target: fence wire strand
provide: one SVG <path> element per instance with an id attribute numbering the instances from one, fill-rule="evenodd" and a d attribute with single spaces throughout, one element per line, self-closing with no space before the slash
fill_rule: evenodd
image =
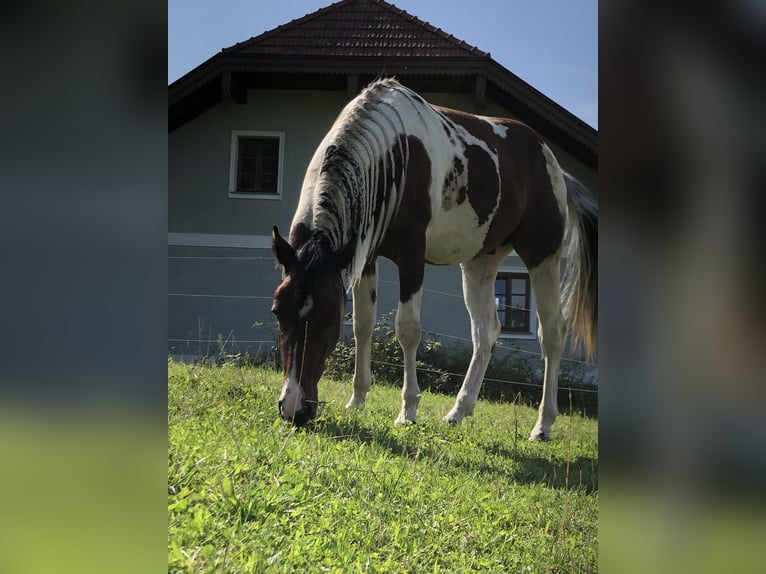
<path id="1" fill-rule="evenodd" d="M 506 380 L 484 377 L 482 381 L 488 381 L 506 384 L 528 386 L 528 387 L 541 388 L 542 386 L 538 384 Z M 465 378 L 465 373 L 462 374 L 415 366 L 417 371 L 434 373 L 434 374 L 454 376 L 461 378 Z M 371 363 L 374 363 L 404 369 L 404 365 L 395 363 L 371 359 Z M 583 392 L 598 393 L 598 390 L 580 389 L 576 389 L 568 387 L 558 387 L 559 390 L 566 390 L 576 392 L 582 391 Z"/>
<path id="2" fill-rule="evenodd" d="M 241 295 L 202 293 L 185 293 L 173 292 L 168 294 L 169 297 L 180 297 L 226 299 L 271 300 L 273 296 Z M 168 256 L 168 259 L 181 260 L 211 260 L 274 261 L 274 257 L 262 256 Z M 503 345 L 501 338 L 495 348 L 500 350 L 531 355 L 539 358 L 543 357 L 542 353 Z M 218 343 L 219 339 L 211 339 L 169 338 L 169 342 L 190 344 L 197 343 Z M 424 328 L 423 332 L 442 338 L 452 339 L 472 343 L 470 338 L 447 334 Z M 276 340 L 235 340 L 227 337 L 225 343 L 256 344 L 267 344 L 276 345 Z M 422 291 L 463 300 L 463 295 L 424 287 Z M 593 367 L 597 367 L 596 363 L 570 358 L 561 357 L 561 361 L 570 362 Z M 540 387 L 539 385 L 514 381 L 504 381 L 495 379 L 485 378 L 485 380 L 496 382 Z M 388 280 L 377 277 L 378 283 L 400 286 L 397 281 Z M 502 305 L 506 309 L 514 309 L 532 312 L 532 309 L 508 305 Z M 403 365 L 383 363 L 392 366 L 403 368 Z M 455 373 L 445 373 L 454 376 L 465 376 Z M 584 392 L 598 392 L 584 390 Z"/>

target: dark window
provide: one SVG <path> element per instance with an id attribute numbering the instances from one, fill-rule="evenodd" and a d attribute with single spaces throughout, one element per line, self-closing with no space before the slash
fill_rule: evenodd
<path id="1" fill-rule="evenodd" d="M 278 194 L 279 145 L 280 141 L 278 137 L 263 137 L 239 136 L 237 150 L 238 148 L 236 183 L 235 193 L 252 194 Z"/>
<path id="2" fill-rule="evenodd" d="M 350 289 L 348 290 L 344 290 L 345 303 L 344 320 L 347 321 L 351 321 L 353 316 L 353 297 Z"/>
<path id="3" fill-rule="evenodd" d="M 528 274 L 499 273 L 495 282 L 495 299 L 498 310 L 498 317 L 501 323 L 501 329 L 505 332 L 518 332 L 529 333 L 531 329 L 530 322 L 530 284 Z"/>

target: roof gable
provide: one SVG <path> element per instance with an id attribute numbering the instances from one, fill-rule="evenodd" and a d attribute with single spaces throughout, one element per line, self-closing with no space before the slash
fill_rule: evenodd
<path id="1" fill-rule="evenodd" d="M 224 49 L 169 85 L 169 131 L 173 131 L 211 107 L 223 101 L 246 104 L 248 90 L 277 89 L 345 91 L 350 99 L 367 83 L 383 75 L 397 77 L 415 91 L 474 94 L 475 110 L 481 110 L 489 98 L 595 171 L 598 164 L 597 131 L 492 59 L 489 53 L 480 50 L 382 0 L 342 0 L 324 8 L 245 41 Z"/>
<path id="2" fill-rule="evenodd" d="M 480 50 L 382 0 L 343 0 L 336 3 L 230 47 L 222 49 L 223 54 L 240 55 L 268 55 L 393 57 L 490 57 L 489 53 Z"/>

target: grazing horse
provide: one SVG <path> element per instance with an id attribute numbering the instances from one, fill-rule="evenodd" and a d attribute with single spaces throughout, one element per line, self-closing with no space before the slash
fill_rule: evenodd
<path id="1" fill-rule="evenodd" d="M 583 344 L 589 358 L 595 350 L 597 310 L 597 206 L 582 185 L 562 170 L 550 149 L 534 131 L 519 121 L 478 116 L 432 105 L 394 79 L 380 79 L 347 104 L 316 151 L 308 167 L 287 241 L 273 227 L 272 248 L 284 278 L 274 293 L 272 312 L 276 314 L 284 373 L 278 406 L 281 417 L 300 427 L 317 416 L 318 384 L 326 360 L 339 338 L 344 312 L 344 279 L 352 288 L 356 355 L 353 392 L 347 408 L 363 407 L 371 383 L 370 360 L 376 286 L 375 259 L 382 255 L 398 265 L 400 294 L 394 329 L 404 355 L 402 408 L 394 424 L 415 423 L 420 394 L 416 372 L 416 352 L 421 338 L 420 315 L 425 264 L 461 264 L 464 299 L 470 317 L 473 355 L 456 401 L 444 420 L 455 424 L 472 414 L 490 358 L 501 329 L 494 297 L 494 284 L 499 266 L 514 248 L 527 267 L 537 302 L 538 334 L 545 361 L 543 395 L 530 440 L 548 439 L 557 413 L 557 383 L 560 359 L 569 324 L 577 345 Z M 571 237 L 563 289 L 560 284 L 560 259 L 567 231 Z"/>

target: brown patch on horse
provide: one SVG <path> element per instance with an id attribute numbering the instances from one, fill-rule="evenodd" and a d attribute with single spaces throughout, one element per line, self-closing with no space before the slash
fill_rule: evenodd
<path id="1" fill-rule="evenodd" d="M 497 120 L 498 124 L 507 129 L 506 135 L 499 149 L 498 157 L 501 186 L 500 202 L 485 239 L 482 254 L 486 253 L 499 246 L 511 243 L 511 236 L 526 214 L 531 198 L 541 192 L 548 194 L 555 203 L 549 179 L 547 185 L 542 181 L 542 189 L 538 177 L 533 175 L 537 168 L 535 158 L 541 155 L 539 136 L 532 130 L 519 122 L 508 120 Z M 547 178 L 547 173 L 543 159 L 543 175 Z"/>
<path id="2" fill-rule="evenodd" d="M 465 202 L 467 193 L 467 179 L 465 176 L 465 165 L 460 157 L 454 156 L 452 169 L 448 172 L 443 185 L 442 198 L 442 204 L 441 206 L 444 211 L 448 211 Z"/>
<path id="3" fill-rule="evenodd" d="M 532 139 L 536 141 L 537 135 L 520 122 L 499 118 L 491 118 L 483 119 L 471 114 L 447 108 L 437 107 L 437 111 L 466 130 L 477 139 L 484 141 L 489 149 L 497 153 L 498 166 L 484 148 L 474 145 L 466 145 L 465 154 L 468 160 L 468 180 L 466 189 L 460 190 L 460 199 L 467 197 L 473 210 L 477 213 L 480 225 L 487 221 L 498 202 L 498 194 L 500 194 L 499 204 L 480 254 L 484 254 L 497 247 L 519 221 L 522 206 L 516 199 L 514 189 L 525 183 L 519 180 L 518 166 L 523 165 L 518 153 L 523 153 L 522 147 L 527 146 L 524 130 L 532 135 Z M 505 128 L 506 132 L 503 137 L 493 128 L 493 124 Z"/>
<path id="4" fill-rule="evenodd" d="M 429 190 L 431 179 L 431 164 L 429 155 L 421 140 L 413 136 L 408 136 L 404 141 L 401 137 L 397 146 L 407 146 L 409 159 L 407 166 L 406 181 L 402 194 L 402 200 L 395 218 L 391 223 L 377 253 L 393 261 L 399 268 L 400 290 L 400 302 L 406 302 L 422 287 L 424 271 L 426 238 L 425 231 L 431 217 Z M 399 150 L 395 150 L 394 157 L 399 157 Z"/>
<path id="5" fill-rule="evenodd" d="M 482 147 L 474 145 L 468 145 L 464 152 L 468 162 L 468 175 L 467 198 L 472 208 L 477 215 L 479 225 L 483 225 L 488 220 L 496 206 L 500 189 L 497 168 L 493 159 Z"/>
<path id="6" fill-rule="evenodd" d="M 374 259 L 366 265 L 363 270 L 362 273 L 363 276 L 368 276 L 372 275 L 376 272 L 375 263 Z M 371 289 L 371 303 L 375 305 L 377 297 L 376 289 Z"/>
<path id="7" fill-rule="evenodd" d="M 503 138 L 495 132 L 491 123 L 475 115 L 453 109 L 437 106 L 433 106 L 435 110 L 451 120 L 454 123 L 463 127 L 470 133 L 479 139 L 487 143 L 491 149 L 496 149 Z M 487 118 L 496 123 L 511 121 L 500 118 Z"/>
<path id="8" fill-rule="evenodd" d="M 514 120 L 499 118 L 482 119 L 467 113 L 440 108 L 439 111 L 480 139 L 486 142 L 490 148 L 497 150 L 500 180 L 500 201 L 485 239 L 480 255 L 488 253 L 499 246 L 511 244 L 527 266 L 533 268 L 558 249 L 562 243 L 564 231 L 564 220 L 553 192 L 541 146 L 543 142 L 536 132 L 524 124 Z M 468 199 L 479 217 L 480 223 L 487 220 L 484 214 L 491 212 L 496 200 L 489 178 L 495 179 L 495 167 L 493 162 L 491 166 L 469 145 L 465 154 L 471 153 L 478 169 L 483 164 L 484 174 L 472 179 L 472 169 L 469 162 Z M 503 137 L 494 130 L 493 124 L 506 130 Z M 492 161 L 482 149 L 478 148 L 486 159 Z"/>
<path id="9" fill-rule="evenodd" d="M 295 343 L 296 335 L 298 311 L 297 293 L 294 283 L 294 277 L 287 273 L 285 277 L 274 292 L 271 311 L 277 319 L 278 325 L 277 341 L 283 366 L 283 383 L 291 372 L 294 355 L 291 351 Z"/>
<path id="10" fill-rule="evenodd" d="M 542 142 L 538 142 L 535 152 L 530 158 L 528 187 L 526 196 L 527 200 L 526 207 L 519 223 L 509 236 L 508 240 L 512 243 L 514 248 L 529 269 L 534 268 L 560 248 L 563 241 L 565 229 L 565 220 L 560 210 L 552 188 L 551 180 L 546 167 L 546 160 L 541 147 Z"/>

